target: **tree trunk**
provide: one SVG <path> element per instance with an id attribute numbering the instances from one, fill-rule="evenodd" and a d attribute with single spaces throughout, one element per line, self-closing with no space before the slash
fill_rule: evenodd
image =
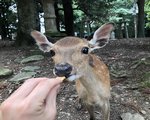
<path id="1" fill-rule="evenodd" d="M 124 22 L 124 26 L 125 36 L 126 39 L 129 39 L 128 28 L 127 29 L 127 24 L 128 23 Z"/>
<path id="2" fill-rule="evenodd" d="M 9 34 L 8 24 L 7 15 L 7 11 L 9 7 L 8 3 L 3 1 L 1 2 L 1 6 L 0 17 L 1 15 L 0 20 L 1 24 L 0 25 L 0 31 L 2 40 L 8 39 L 7 38 Z"/>
<path id="3" fill-rule="evenodd" d="M 37 15 L 36 1 L 34 0 L 15 0 L 17 1 L 18 21 L 19 19 L 18 23 L 18 27 L 17 34 L 16 42 L 15 42 L 17 46 L 22 46 L 31 45 L 35 42 L 34 41 L 30 35 L 30 32 L 35 29 L 37 28 L 36 23 L 37 23 L 37 19 L 39 19 L 39 17 Z"/>
<path id="4" fill-rule="evenodd" d="M 72 0 L 62 0 L 64 11 L 64 16 L 65 24 L 66 34 L 71 36 L 74 35 L 73 24 L 73 11 L 72 4 Z"/>
<path id="5" fill-rule="evenodd" d="M 122 22 L 119 22 L 118 34 L 118 38 L 121 39 L 123 38 L 122 27 Z"/>
<path id="6" fill-rule="evenodd" d="M 44 14 L 45 28 L 46 33 L 49 34 L 57 33 L 58 31 L 57 30 L 56 23 L 56 19 L 54 7 L 54 1 L 52 0 L 43 0 L 43 6 Z"/>
<path id="7" fill-rule="evenodd" d="M 55 11 L 56 19 L 56 26 L 58 31 L 60 32 L 60 28 L 59 23 L 60 19 L 58 7 L 58 3 L 57 0 L 54 4 Z"/>
<path id="8" fill-rule="evenodd" d="M 137 31 L 138 29 L 138 35 L 136 36 L 141 37 L 145 37 L 145 32 L 144 28 L 145 24 L 145 20 L 143 19 L 145 19 L 144 14 L 144 6 L 145 0 L 138 0 L 137 4 L 138 4 L 139 11 L 138 16 L 138 26 Z"/>

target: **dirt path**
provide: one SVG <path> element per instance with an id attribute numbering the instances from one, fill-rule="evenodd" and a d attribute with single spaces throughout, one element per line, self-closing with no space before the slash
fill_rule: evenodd
<path id="1" fill-rule="evenodd" d="M 150 120 L 150 77 L 148 73 L 150 74 L 150 39 L 142 39 L 136 40 L 132 39 L 128 40 L 121 40 L 111 41 L 109 45 L 102 49 L 94 52 L 101 57 L 108 66 L 111 72 L 112 87 L 111 94 L 111 101 L 110 99 L 111 105 L 111 120 L 119 120 L 122 113 L 130 112 L 131 113 L 138 113 L 142 115 L 146 120 Z M 30 65 L 34 66 L 35 65 L 41 67 L 36 76 L 37 77 L 45 76 L 46 77 L 51 77 L 53 76 L 52 72 L 53 64 L 51 60 L 48 56 L 45 56 L 45 59 L 41 61 L 24 64 L 17 63 L 15 58 L 21 59 L 28 56 L 35 54 L 42 54 L 38 49 L 34 48 L 23 48 L 17 49 L 13 47 L 0 48 L 0 66 L 3 67 L 13 69 L 14 75 L 18 73 L 25 66 Z M 63 83 L 61 87 L 60 93 L 58 94 L 57 101 L 58 114 L 57 119 L 60 120 L 88 120 L 89 116 L 85 108 L 84 108 L 79 111 L 76 109 L 77 103 L 77 94 L 75 90 L 75 86 L 74 83 Z M 13 76 L 6 78 L 0 78 L 0 103 L 6 99 L 11 93 L 21 85 L 21 83 L 14 83 L 7 81 Z M 95 113 L 97 120 L 101 119 L 101 113 L 97 107 Z"/>

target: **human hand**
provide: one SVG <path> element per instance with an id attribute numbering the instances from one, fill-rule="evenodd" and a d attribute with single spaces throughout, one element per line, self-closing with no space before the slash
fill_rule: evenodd
<path id="1" fill-rule="evenodd" d="M 19 88 L 7 99 L 2 103 L 0 108 L 2 116 L 2 120 L 54 120 L 56 116 L 57 111 L 56 110 L 56 98 L 58 89 L 62 80 L 61 80 L 57 78 L 50 79 L 46 78 L 33 78 L 28 80 Z"/>

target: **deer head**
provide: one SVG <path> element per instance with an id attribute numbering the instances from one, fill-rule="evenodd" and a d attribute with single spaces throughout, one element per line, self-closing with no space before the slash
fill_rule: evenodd
<path id="1" fill-rule="evenodd" d="M 92 61 L 90 56 L 92 51 L 95 49 L 98 49 L 103 47 L 107 44 L 110 37 L 111 32 L 114 28 L 112 23 L 109 23 L 105 24 L 95 31 L 93 38 L 89 41 L 88 41 L 85 39 L 81 39 L 77 37 L 65 37 L 61 39 L 54 44 L 48 41 L 45 35 L 37 31 L 33 31 L 31 32 L 31 36 L 35 39 L 37 44 L 42 51 L 50 53 L 52 58 L 54 61 L 55 65 L 53 70 L 55 75 L 60 76 L 64 76 L 70 81 L 76 80 L 77 79 L 85 75 L 86 71 L 87 71 L 92 67 L 91 63 Z"/>

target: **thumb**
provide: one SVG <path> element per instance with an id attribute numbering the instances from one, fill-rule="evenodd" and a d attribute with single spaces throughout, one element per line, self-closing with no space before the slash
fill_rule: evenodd
<path id="1" fill-rule="evenodd" d="M 53 88 L 52 88 L 48 95 L 46 99 L 46 108 L 48 111 L 51 110 L 56 110 L 56 98 L 58 91 L 58 90 L 60 87 L 60 85 L 57 85 Z"/>

